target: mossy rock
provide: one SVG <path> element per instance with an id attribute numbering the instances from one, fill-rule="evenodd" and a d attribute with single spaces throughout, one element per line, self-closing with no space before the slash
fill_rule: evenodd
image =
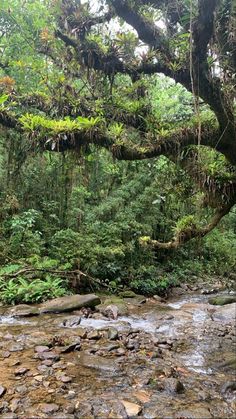
<path id="1" fill-rule="evenodd" d="M 130 290 L 125 290 L 127 291 L 123 291 L 119 293 L 119 296 L 123 298 L 133 298 L 137 297 L 137 295 L 134 291 Z"/>
<path id="2" fill-rule="evenodd" d="M 208 299 L 209 304 L 214 305 L 218 305 L 222 306 L 228 304 L 235 303 L 236 301 L 236 296 L 218 296 L 216 297 L 212 297 Z"/>
<path id="3" fill-rule="evenodd" d="M 106 307 L 112 305 L 113 305 L 117 306 L 119 315 L 124 316 L 128 315 L 128 310 L 127 306 L 125 302 L 122 298 L 115 296 L 108 296 L 104 301 L 104 302 L 97 307 L 100 312 L 103 312 Z"/>

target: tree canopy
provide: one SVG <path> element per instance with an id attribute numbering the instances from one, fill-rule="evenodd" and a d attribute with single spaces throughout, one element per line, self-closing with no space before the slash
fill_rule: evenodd
<path id="1" fill-rule="evenodd" d="M 173 238 L 165 242 L 145 236 L 140 239 L 142 243 L 165 249 L 178 247 L 193 238 L 204 236 L 213 229 L 236 202 L 236 132 L 235 109 L 236 57 L 236 8 L 234 0 L 114 0 L 87 2 L 76 0 L 13 0 L 9 1 L 3 0 L 0 7 L 0 123 L 4 130 L 18 133 L 24 141 L 25 156 L 46 151 L 64 153 L 69 150 L 79 156 L 89 153 L 92 147 L 106 148 L 116 160 L 141 160 L 164 156 L 179 167 L 193 179 L 201 193 L 200 207 L 211 209 L 198 223 L 192 216 L 187 216 L 179 222 Z"/>

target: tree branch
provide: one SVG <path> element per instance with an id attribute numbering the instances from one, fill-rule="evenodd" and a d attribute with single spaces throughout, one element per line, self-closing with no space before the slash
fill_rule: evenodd
<path id="1" fill-rule="evenodd" d="M 224 216 L 228 214 L 235 203 L 235 199 L 231 203 L 218 209 L 209 223 L 204 227 L 199 227 L 195 226 L 189 227 L 184 230 L 180 231 L 171 241 L 167 242 L 162 242 L 155 240 L 149 239 L 144 242 L 150 245 L 154 248 L 159 249 L 174 249 L 178 248 L 188 242 L 194 238 L 202 238 L 214 229 L 219 223 Z"/>

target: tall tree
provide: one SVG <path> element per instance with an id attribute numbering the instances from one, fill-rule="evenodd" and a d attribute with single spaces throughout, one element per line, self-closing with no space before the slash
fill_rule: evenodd
<path id="1" fill-rule="evenodd" d="M 208 222 L 196 223 L 192 219 L 182 225 L 171 241 L 164 243 L 149 238 L 145 241 L 158 248 L 174 248 L 195 237 L 203 237 L 216 226 L 236 202 L 236 178 L 235 174 L 236 158 L 235 88 L 236 66 L 236 8 L 234 0 L 115 0 L 99 1 L 92 7 L 87 3 L 74 0 L 51 1 L 35 2 L 28 0 L 23 3 L 15 0 L 11 9 L 3 2 L 1 14 L 2 57 L 0 65 L 3 73 L 0 83 L 3 95 L 0 122 L 3 126 L 19 131 L 28 136 L 29 149 L 37 148 L 60 152 L 73 150 L 80 154 L 87 151 L 91 144 L 109 149 L 116 159 L 131 160 L 147 159 L 164 155 L 182 167 L 191 175 L 205 195 L 202 205 L 212 208 L 213 215 Z M 194 117 L 179 118 L 175 121 L 168 122 L 157 116 L 152 91 L 158 76 L 171 78 L 190 92 Z M 19 49 L 20 38 L 24 48 Z"/>

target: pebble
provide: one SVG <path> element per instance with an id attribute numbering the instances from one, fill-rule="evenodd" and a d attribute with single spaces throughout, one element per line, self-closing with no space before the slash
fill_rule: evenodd
<path id="1" fill-rule="evenodd" d="M 50 353 L 50 351 L 48 352 L 46 351 L 41 353 L 40 352 L 39 357 L 42 361 L 43 360 L 49 359 L 54 361 L 55 362 L 60 360 L 60 359 L 59 355 L 52 351 Z"/>
<path id="2" fill-rule="evenodd" d="M 21 376 L 25 374 L 29 371 L 29 368 L 22 367 L 17 369 L 16 369 L 14 373 L 16 377 L 17 376 Z"/>
<path id="3" fill-rule="evenodd" d="M 49 347 L 47 346 L 40 345 L 35 347 L 35 352 L 40 353 L 41 353 L 49 351 Z"/>

